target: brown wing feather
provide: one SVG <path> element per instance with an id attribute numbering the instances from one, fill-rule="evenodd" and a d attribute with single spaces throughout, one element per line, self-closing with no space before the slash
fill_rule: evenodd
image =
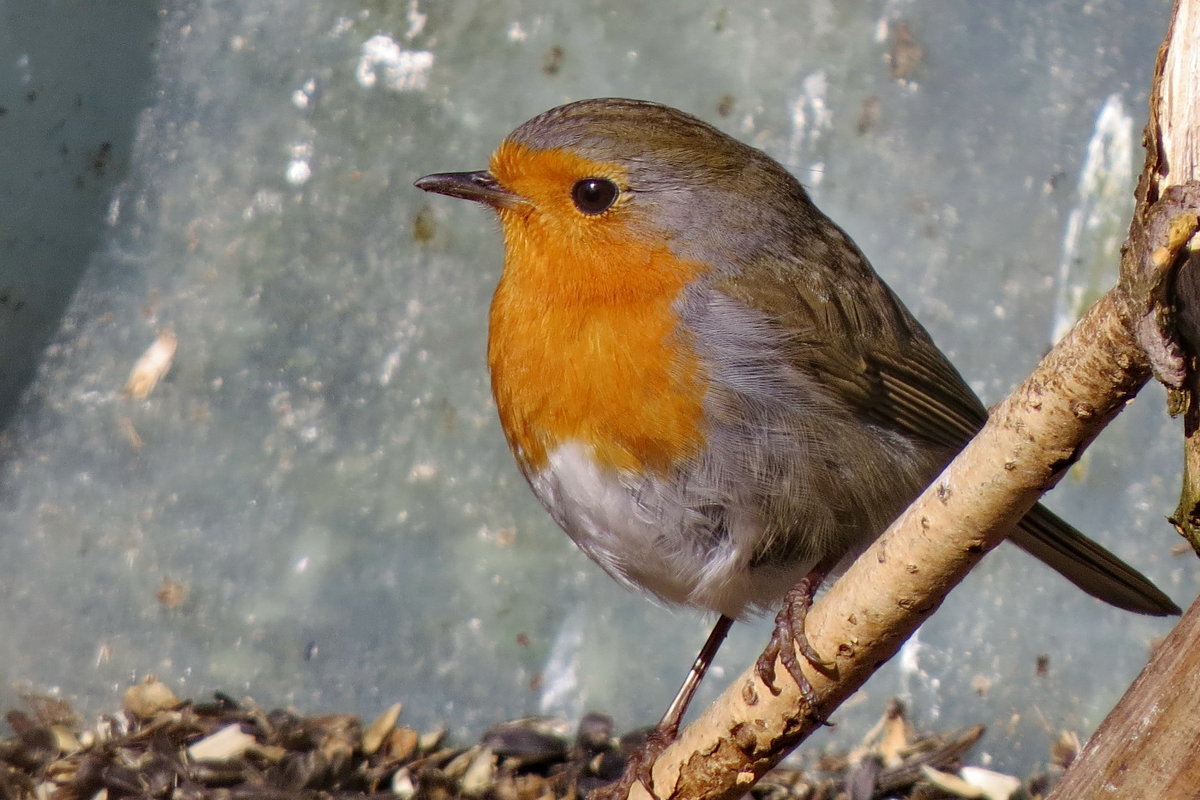
<path id="1" fill-rule="evenodd" d="M 842 263 L 834 273 L 843 280 L 837 285 L 809 278 L 828 271 L 808 268 L 801 263 L 767 269 L 744 270 L 739 276 L 722 281 L 721 289 L 775 321 L 787 334 L 794 366 L 834 390 L 855 411 L 879 425 L 909 434 L 952 453 L 962 447 L 986 422 L 986 410 L 953 366 L 938 349 L 925 330 L 874 273 L 856 250 L 841 251 Z"/>
<path id="2" fill-rule="evenodd" d="M 819 381 L 863 417 L 887 429 L 903 432 L 945 452 L 947 459 L 963 447 L 987 421 L 987 410 L 917 321 L 871 269 L 847 238 L 845 248 L 828 248 L 826 257 L 842 259 L 835 269 L 814 269 L 795 259 L 768 269 L 745 270 L 741 277 L 725 280 L 722 289 L 776 322 L 791 340 L 792 366 Z M 1121 608 L 1151 615 L 1178 614 L 1179 608 L 1144 576 L 1038 504 L 1011 535 L 1015 543 L 1085 591 Z M 821 274 L 836 276 L 836 284 L 815 278 Z"/>

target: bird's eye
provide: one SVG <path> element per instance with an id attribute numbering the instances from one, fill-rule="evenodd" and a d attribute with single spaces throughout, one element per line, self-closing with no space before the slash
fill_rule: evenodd
<path id="1" fill-rule="evenodd" d="M 619 195 L 619 189 L 613 181 L 603 178 L 585 178 L 575 183 L 572 189 L 572 198 L 575 205 L 582 213 L 589 215 L 596 215 L 602 213 L 611 207 Z"/>

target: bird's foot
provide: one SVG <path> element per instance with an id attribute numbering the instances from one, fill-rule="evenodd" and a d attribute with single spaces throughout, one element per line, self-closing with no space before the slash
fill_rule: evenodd
<path id="1" fill-rule="evenodd" d="M 661 800 L 654 790 L 653 768 L 658 758 L 667 747 L 675 741 L 678 736 L 678 726 L 673 729 L 665 728 L 660 724 L 648 733 L 643 743 L 630 753 L 621 776 L 611 783 L 593 790 L 588 796 L 587 800 L 625 800 L 634 784 L 641 783 L 654 800 Z"/>
<path id="2" fill-rule="evenodd" d="M 776 683 L 776 661 L 781 662 L 798 687 L 806 705 L 815 713 L 818 700 L 811 683 L 800 668 L 797 652 L 817 670 L 827 674 L 834 669 L 835 663 L 822 657 L 806 638 L 805 622 L 816 592 L 824 579 L 826 572 L 813 570 L 786 593 L 782 607 L 776 617 L 774 630 L 770 641 L 756 663 L 756 674 L 774 695 L 779 695 L 780 689 Z M 828 724 L 823 718 L 821 723 Z"/>

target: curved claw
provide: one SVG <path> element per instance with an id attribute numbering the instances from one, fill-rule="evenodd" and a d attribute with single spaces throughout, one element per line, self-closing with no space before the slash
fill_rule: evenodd
<path id="1" fill-rule="evenodd" d="M 626 800 L 634 783 L 641 782 L 653 800 L 662 800 L 654 790 L 653 767 L 659 756 L 677 737 L 677 731 L 666 730 L 660 725 L 651 731 L 642 745 L 631 754 L 620 777 L 613 782 L 592 791 L 586 800 Z"/>
<path id="2" fill-rule="evenodd" d="M 813 570 L 788 591 L 784 598 L 783 606 L 775 618 L 776 625 L 770 641 L 756 663 L 756 674 L 776 697 L 781 691 L 776 682 L 776 661 L 781 662 L 797 686 L 807 706 L 816 710 L 818 699 L 811 684 L 800 668 L 797 652 L 816 669 L 824 673 L 830 673 L 836 666 L 834 661 L 823 658 L 808 641 L 805 630 L 805 622 L 816 592 L 826 576 L 824 570 Z"/>

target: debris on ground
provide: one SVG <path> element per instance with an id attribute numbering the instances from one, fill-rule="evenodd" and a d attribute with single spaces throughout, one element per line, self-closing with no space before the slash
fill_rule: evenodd
<path id="1" fill-rule="evenodd" d="M 63 700 L 27 695 L 28 711 L 10 711 L 6 718 L 14 734 L 0 742 L 0 800 L 384 800 L 549 800 L 585 798 L 590 791 L 618 777 L 647 731 L 615 737 L 611 719 L 599 714 L 587 715 L 573 732 L 562 720 L 535 718 L 505 722 L 487 729 L 475 745 L 452 745 L 442 731 L 421 732 L 401 724 L 402 704 L 396 703 L 366 725 L 354 714 L 301 715 L 289 710 L 266 710 L 218 692 L 210 702 L 180 700 L 165 684 L 150 678 L 125 692 L 122 710 L 86 727 Z M 750 791 L 754 800 L 835 800 L 977 798 L 992 800 L 1038 797 L 1046 779 L 1023 787 L 1017 779 L 975 767 L 963 767 L 966 753 L 983 735 L 982 725 L 933 736 L 916 737 L 896 701 L 857 749 L 843 756 L 824 755 L 811 770 L 780 765 Z"/>

